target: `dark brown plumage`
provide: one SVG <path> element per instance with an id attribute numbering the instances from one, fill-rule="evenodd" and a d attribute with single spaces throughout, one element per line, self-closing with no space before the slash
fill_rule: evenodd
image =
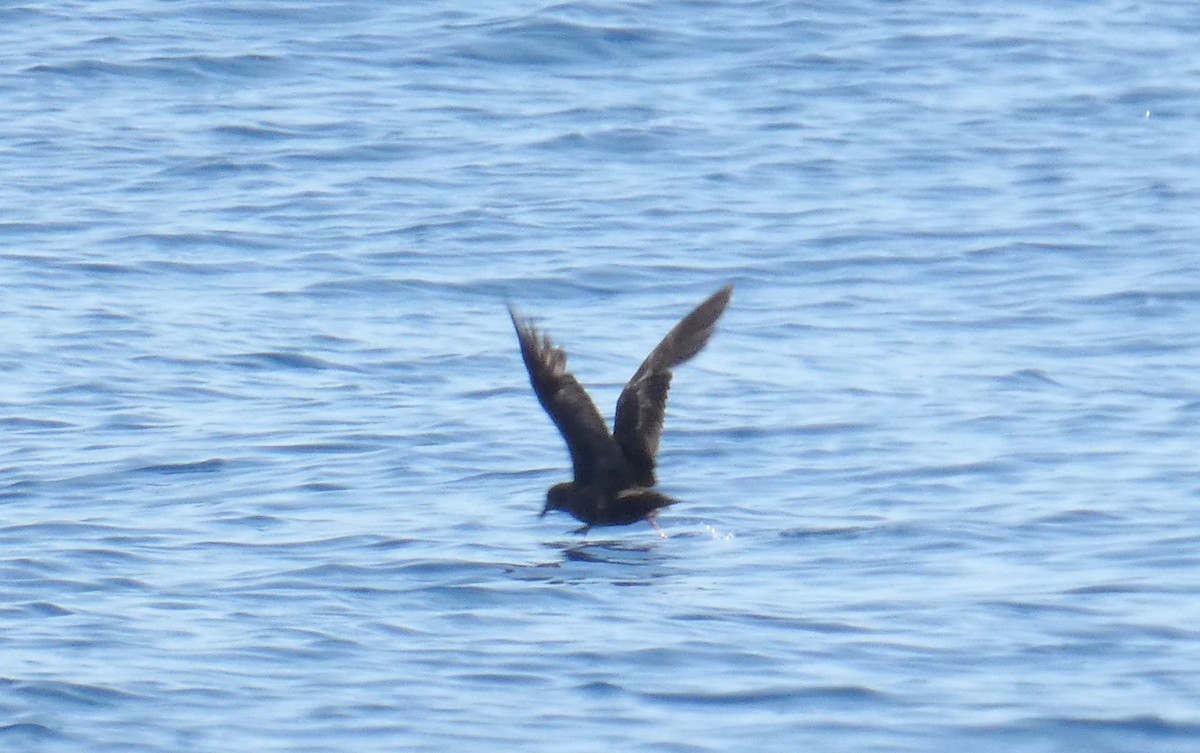
<path id="1" fill-rule="evenodd" d="M 533 390 L 568 445 L 575 478 L 550 488 L 542 514 L 555 509 L 567 512 L 585 524 L 578 532 L 585 533 L 593 526 L 622 525 L 645 519 L 663 535 L 653 518 L 659 509 L 676 501 L 652 489 L 656 482 L 655 466 L 673 368 L 691 359 L 705 347 L 732 295 L 732 286 L 726 286 L 695 308 L 675 326 L 641 364 L 618 398 L 612 435 L 590 396 L 566 368 L 566 352 L 509 307 Z"/>

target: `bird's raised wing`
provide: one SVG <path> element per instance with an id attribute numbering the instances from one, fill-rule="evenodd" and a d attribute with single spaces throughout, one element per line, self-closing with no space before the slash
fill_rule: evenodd
<path id="1" fill-rule="evenodd" d="M 566 370 L 566 352 L 553 344 L 547 335 L 540 334 L 530 321 L 521 317 L 510 305 L 509 310 L 520 344 L 521 352 L 536 396 L 566 442 L 573 463 L 575 483 L 586 484 L 601 480 L 611 483 L 628 483 L 629 469 L 624 457 L 609 432 L 604 420 L 588 394 L 571 373 Z"/>
<path id="2" fill-rule="evenodd" d="M 732 293 L 732 286 L 725 286 L 695 308 L 674 327 L 642 363 L 618 398 L 613 435 L 633 471 L 635 483 L 651 487 L 655 482 L 655 462 L 664 421 L 666 404 L 673 368 L 689 360 L 703 349 L 715 330 L 715 325 L 727 306 Z"/>

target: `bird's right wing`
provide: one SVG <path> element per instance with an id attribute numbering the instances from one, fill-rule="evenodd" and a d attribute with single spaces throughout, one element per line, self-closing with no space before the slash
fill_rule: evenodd
<path id="1" fill-rule="evenodd" d="M 586 484 L 599 479 L 624 480 L 630 475 L 623 454 L 612 437 L 603 418 L 588 394 L 571 373 L 566 370 L 566 352 L 552 343 L 549 336 L 539 333 L 530 321 L 519 316 L 510 305 L 509 312 L 520 343 L 521 352 L 536 396 L 566 442 L 573 463 L 575 483 Z"/>
<path id="2" fill-rule="evenodd" d="M 654 486 L 656 460 L 662 431 L 673 368 L 691 359 L 705 347 L 715 330 L 716 324 L 729 302 L 733 286 L 726 286 L 697 306 L 670 331 L 643 362 L 623 390 L 618 400 L 614 425 L 614 436 L 632 470 L 637 483 L 644 486 Z"/>

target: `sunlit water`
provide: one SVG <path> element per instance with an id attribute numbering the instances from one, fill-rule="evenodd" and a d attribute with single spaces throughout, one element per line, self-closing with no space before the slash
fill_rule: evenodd
<path id="1" fill-rule="evenodd" d="M 0 747 L 5 751 L 946 751 L 1195 751 L 1200 743 L 1200 76 L 1197 15 L 1191 3 L 852 3 L 282 4 L 100 2 L 3 8 L 0 141 Z M 606 416 L 637 363 L 684 312 L 727 281 L 737 291 L 710 349 L 676 373 L 660 466 L 663 490 L 684 500 L 661 517 L 666 541 L 645 524 L 571 537 L 568 517 L 537 518 L 546 487 L 570 474 L 564 446 L 530 392 L 504 306 L 512 300 L 563 344 Z"/>

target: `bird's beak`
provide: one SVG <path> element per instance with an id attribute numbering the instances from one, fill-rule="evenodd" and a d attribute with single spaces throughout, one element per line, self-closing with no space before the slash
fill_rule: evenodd
<path id="1" fill-rule="evenodd" d="M 546 513 L 550 511 L 550 507 L 548 502 L 543 508 L 543 509 L 539 515 L 539 518 L 544 517 Z"/>

